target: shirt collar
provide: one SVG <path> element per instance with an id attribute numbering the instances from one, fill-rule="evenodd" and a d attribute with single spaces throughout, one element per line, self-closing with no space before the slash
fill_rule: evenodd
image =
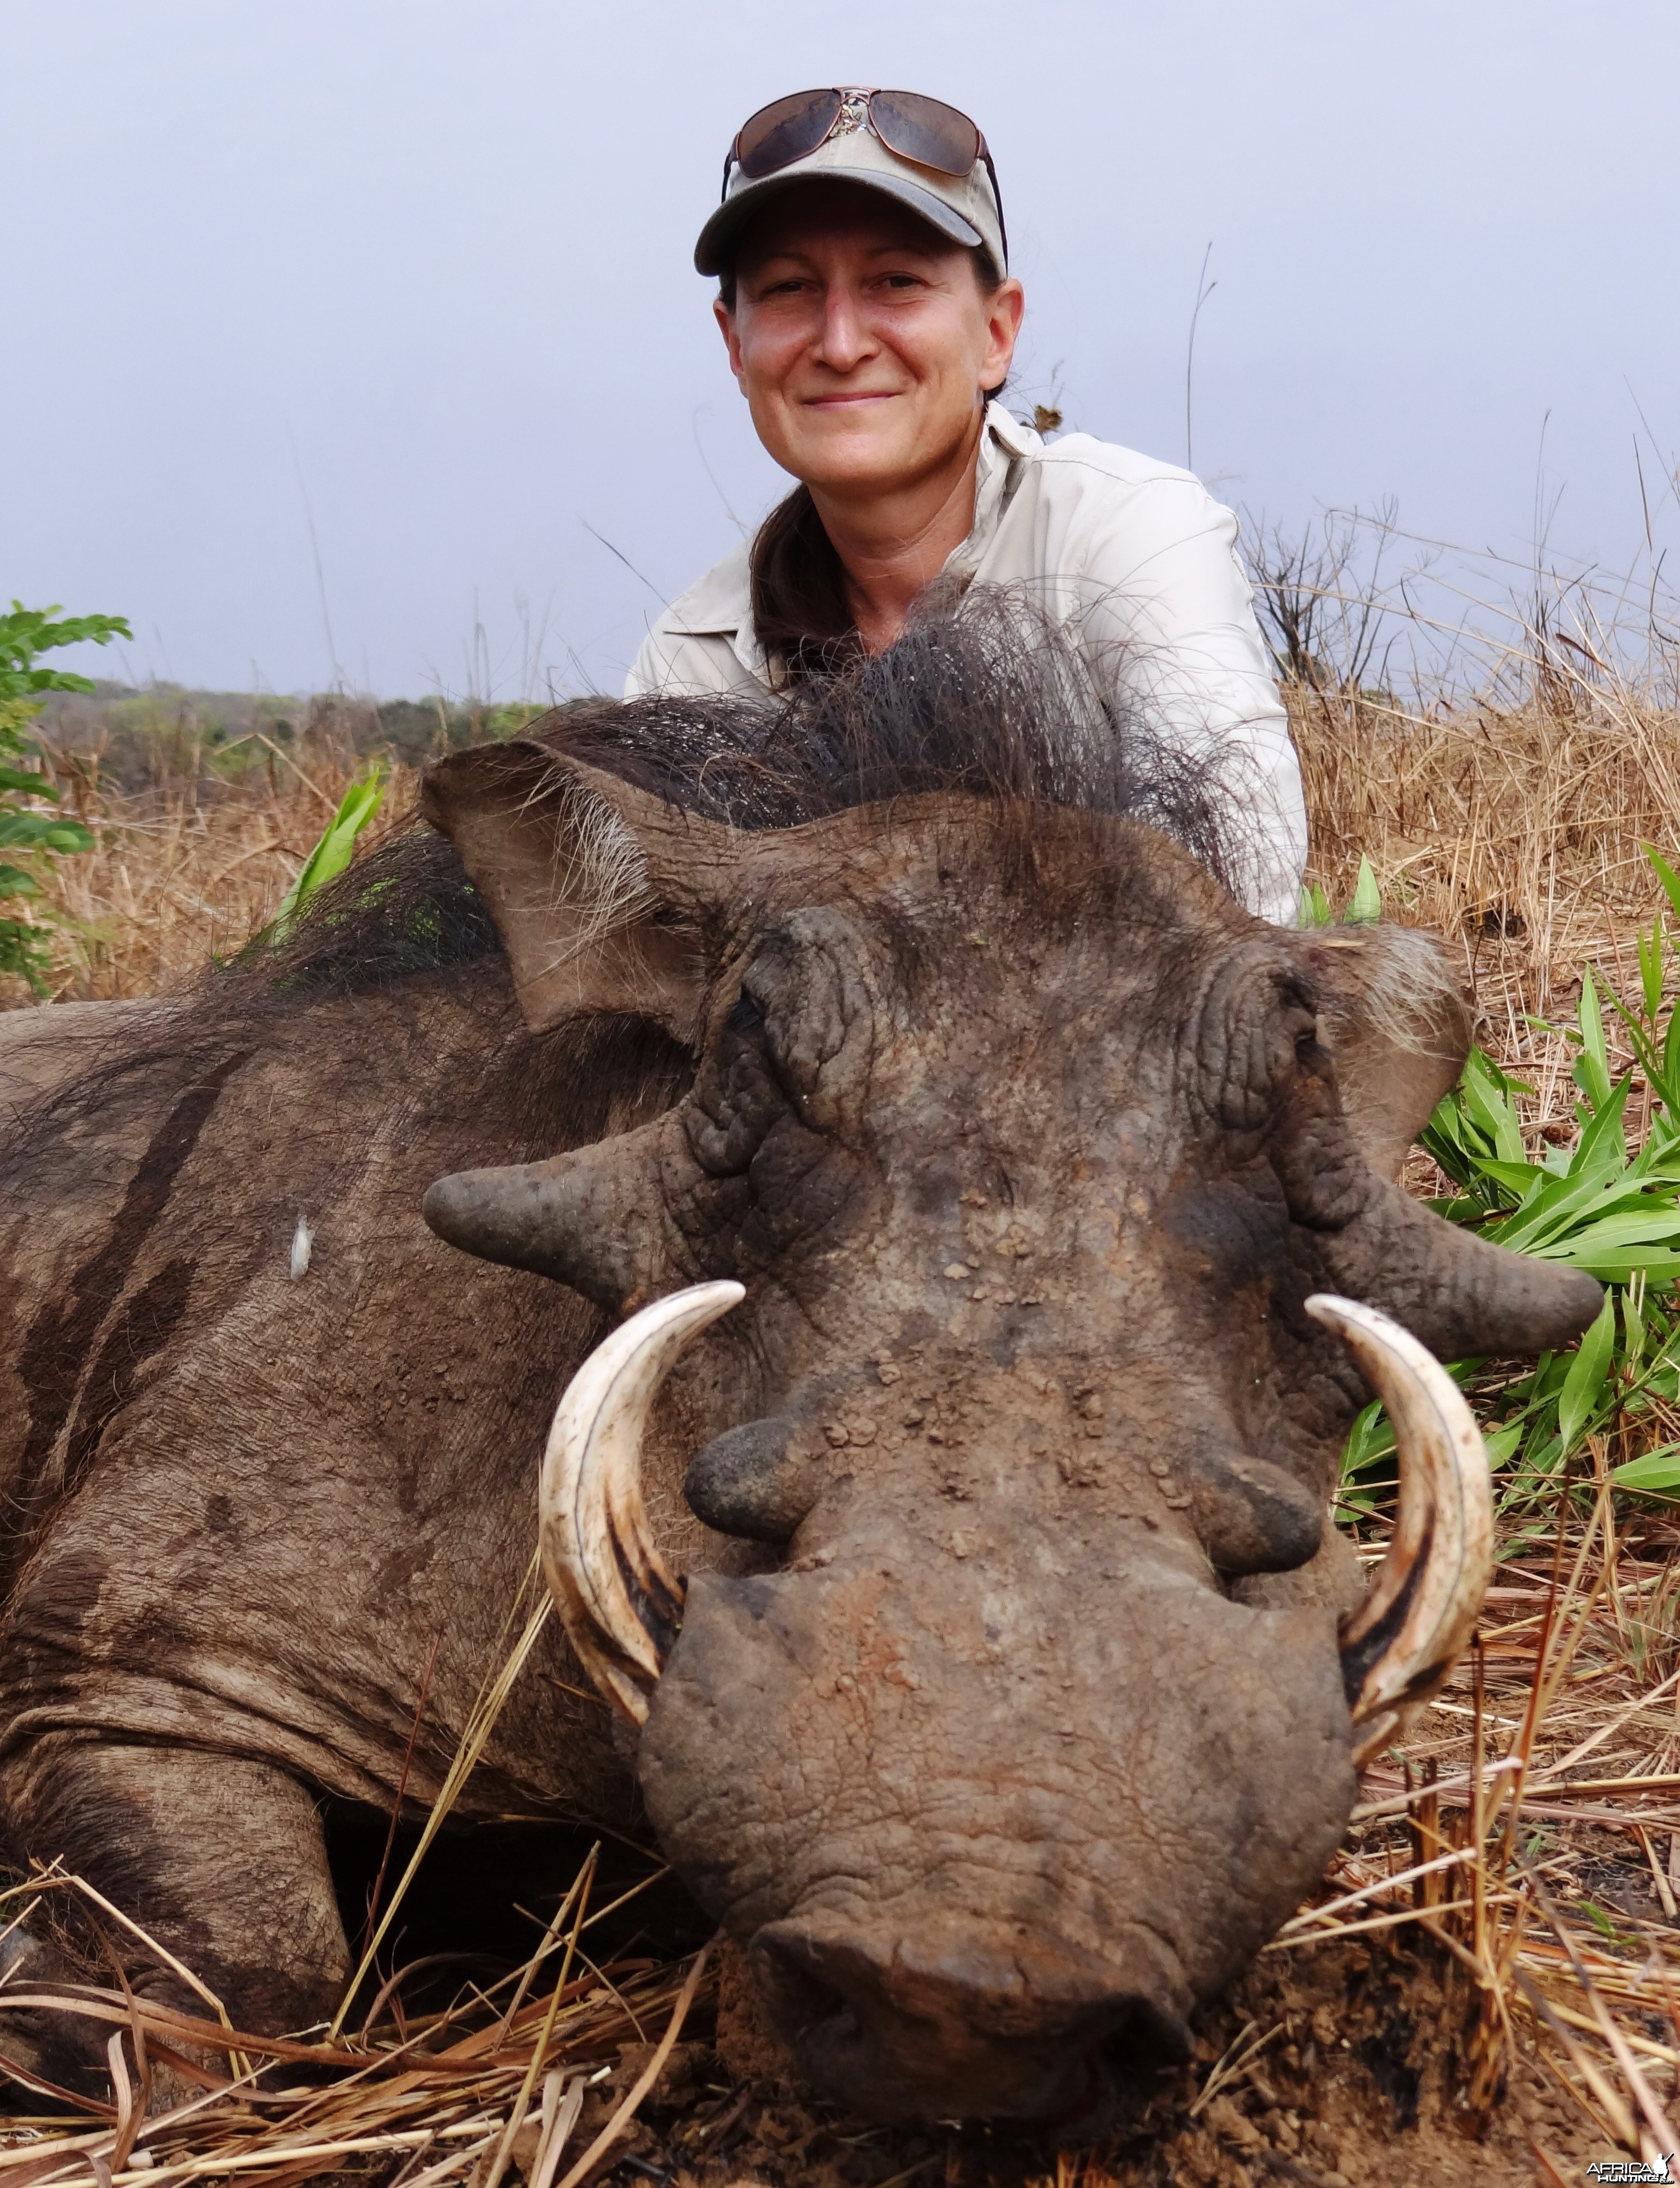
<path id="1" fill-rule="evenodd" d="M 1018 462 L 1042 448 L 1041 437 L 1032 428 L 1020 424 L 995 399 L 988 403 L 977 469 L 974 518 L 968 536 L 948 559 L 944 569 L 961 575 L 972 575 L 991 544 L 1018 480 Z"/>
<path id="2" fill-rule="evenodd" d="M 992 542 L 1018 478 L 1017 465 L 1042 449 L 1042 437 L 994 400 L 988 403 L 978 463 L 974 517 L 969 535 L 946 561 L 945 570 L 971 576 Z M 729 639 L 738 658 L 757 677 L 768 680 L 767 663 L 751 621 L 750 542 L 745 542 L 672 603 L 667 625 L 675 634 L 720 636 Z"/>

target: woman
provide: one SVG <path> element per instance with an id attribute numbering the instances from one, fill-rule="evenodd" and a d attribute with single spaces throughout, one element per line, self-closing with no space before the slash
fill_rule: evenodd
<path id="1" fill-rule="evenodd" d="M 1027 590 L 1051 620 L 1069 627 L 1119 700 L 1143 708 L 1156 730 L 1188 747 L 1221 747 L 1226 775 L 1247 808 L 1251 855 L 1243 895 L 1264 917 L 1294 924 L 1306 838 L 1299 769 L 1236 550 L 1237 522 L 1189 473 L 1080 433 L 1048 444 L 994 400 L 1006 378 L 1025 304 L 1021 284 L 1011 277 L 995 168 L 978 128 L 955 109 L 915 93 L 837 88 L 796 94 L 759 110 L 740 130 L 726 158 L 723 197 L 696 245 L 696 269 L 720 281 L 714 312 L 763 445 L 800 482 L 757 533 L 672 604 L 648 633 L 625 692 L 775 690 L 858 643 L 875 652 L 892 645 L 922 589 L 939 574 Z"/>

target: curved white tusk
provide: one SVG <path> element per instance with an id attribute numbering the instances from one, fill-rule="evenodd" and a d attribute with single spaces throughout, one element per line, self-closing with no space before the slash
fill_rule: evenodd
<path id="1" fill-rule="evenodd" d="M 652 1540 L 640 1489 L 640 1452 L 649 1410 L 670 1368 L 693 1336 L 743 1299 L 744 1287 L 731 1280 L 692 1286 L 646 1306 L 600 1344 L 576 1372 L 556 1410 L 543 1459 L 539 1492 L 539 1542 L 544 1571 L 573 1648 L 598 1688 L 636 1724 L 646 1721 L 649 1696 L 680 1627 L 685 1583 L 671 1573 Z"/>
<path id="2" fill-rule="evenodd" d="M 1380 1397 L 1394 1425 L 1399 1465 L 1399 1513 L 1388 1554 L 1368 1593 L 1343 1624 L 1339 1636 L 1345 1685 L 1356 1734 L 1354 1761 L 1361 1766 L 1391 1740 L 1413 1710 L 1439 1689 L 1470 1639 L 1493 1570 L 1493 1508 L 1488 1463 L 1480 1431 L 1460 1391 L 1432 1354 L 1397 1322 L 1370 1306 L 1329 1294 L 1307 1298 L 1306 1311 L 1343 1338 Z"/>

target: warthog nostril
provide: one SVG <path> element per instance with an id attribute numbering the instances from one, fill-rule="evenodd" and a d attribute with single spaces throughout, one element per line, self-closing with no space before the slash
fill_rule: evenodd
<path id="1" fill-rule="evenodd" d="M 760 1930 L 749 1951 L 767 2016 L 814 2079 L 851 2107 L 886 2118 L 920 2114 L 1082 2120 L 1101 2103 L 1105 2118 L 1117 2085 L 1187 2050 L 1183 1983 L 1158 1940 L 1122 1932 L 1113 1955 L 1090 1952 L 1024 1925 L 995 1926 L 939 1914 L 916 1924 L 872 1926 L 823 1914 L 809 1922 L 790 1919 Z"/>
<path id="2" fill-rule="evenodd" d="M 800 1939 L 761 1932 L 752 1947 L 751 1962 L 765 2010 L 774 2027 L 785 2040 L 794 2042 L 819 2023 L 848 2021 L 854 2030 L 857 2018 L 851 2003 L 821 1971 L 821 1955 L 809 1950 Z"/>

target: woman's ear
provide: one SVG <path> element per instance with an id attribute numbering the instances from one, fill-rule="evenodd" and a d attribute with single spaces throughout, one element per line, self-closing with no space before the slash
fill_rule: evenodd
<path id="1" fill-rule="evenodd" d="M 714 316 L 725 343 L 730 368 L 743 394 L 745 393 L 740 346 L 735 313 L 720 296 L 713 301 Z"/>
<path id="2" fill-rule="evenodd" d="M 983 388 L 999 386 L 1007 376 L 1024 314 L 1024 290 L 1018 280 L 1012 277 L 1006 279 L 987 301 L 987 346 L 980 381 Z"/>

